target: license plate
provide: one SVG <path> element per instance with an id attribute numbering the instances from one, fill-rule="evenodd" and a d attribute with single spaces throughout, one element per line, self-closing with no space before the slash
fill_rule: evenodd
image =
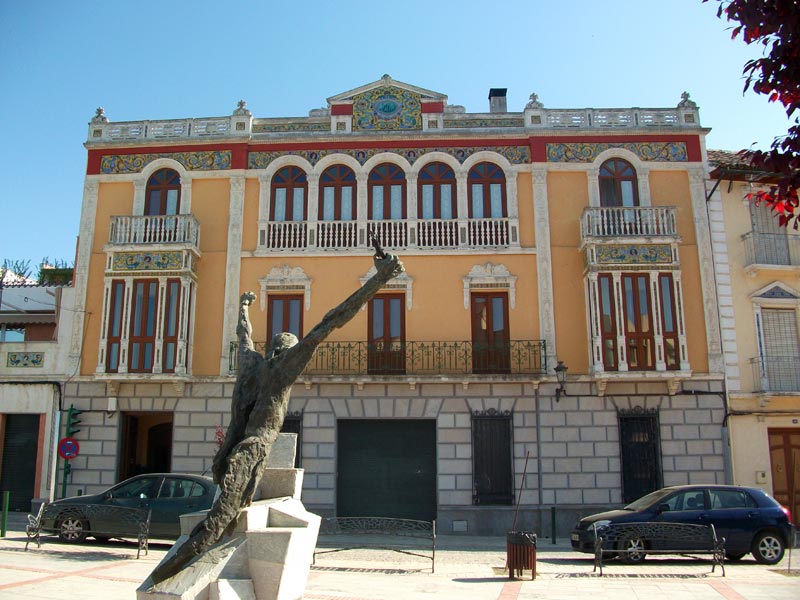
<path id="1" fill-rule="evenodd" d="M 574 532 L 571 536 L 571 540 L 575 542 L 578 542 L 579 540 L 579 534 L 575 533 Z"/>

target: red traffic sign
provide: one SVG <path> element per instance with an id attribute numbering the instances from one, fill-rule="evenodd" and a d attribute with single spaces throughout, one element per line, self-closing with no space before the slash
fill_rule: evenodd
<path id="1" fill-rule="evenodd" d="M 58 444 L 58 453 L 60 457 L 66 460 L 70 460 L 79 454 L 79 445 L 78 441 L 71 437 L 65 437 L 60 440 Z"/>

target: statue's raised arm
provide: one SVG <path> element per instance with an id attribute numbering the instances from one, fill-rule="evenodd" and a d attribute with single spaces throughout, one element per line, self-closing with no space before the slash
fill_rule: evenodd
<path id="1" fill-rule="evenodd" d="M 366 281 L 364 285 L 337 306 L 329 311 L 323 318 L 286 356 L 285 367 L 299 374 L 311 358 L 315 349 L 335 329 L 341 327 L 350 321 L 366 303 L 374 297 L 386 283 L 404 272 L 404 266 L 397 256 L 383 251 L 378 242 L 373 242 L 376 250 L 373 260 L 376 268 L 376 273 Z"/>

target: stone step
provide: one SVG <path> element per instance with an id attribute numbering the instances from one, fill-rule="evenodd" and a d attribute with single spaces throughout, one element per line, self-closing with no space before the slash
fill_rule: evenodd
<path id="1" fill-rule="evenodd" d="M 255 590 L 251 579 L 219 579 L 211 584 L 209 600 L 256 600 Z"/>

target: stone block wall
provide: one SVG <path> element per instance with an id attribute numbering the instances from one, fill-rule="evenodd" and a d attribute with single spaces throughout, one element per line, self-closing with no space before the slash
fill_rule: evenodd
<path id="1" fill-rule="evenodd" d="M 520 501 L 523 520 L 544 534 L 550 530 L 550 507 L 556 507 L 558 527 L 567 527 L 577 516 L 621 504 L 621 468 L 617 410 L 637 407 L 658 408 L 664 485 L 724 482 L 723 437 L 723 401 L 721 395 L 670 395 L 654 393 L 651 383 L 618 385 L 599 398 L 587 384 L 568 385 L 568 395 L 555 402 L 554 385 L 504 381 L 489 383 L 438 382 L 434 383 L 355 383 L 295 384 L 289 410 L 303 412 L 301 460 L 305 472 L 303 500 L 309 509 L 325 516 L 335 514 L 337 419 L 431 419 L 436 421 L 437 485 L 439 532 L 502 533 L 511 526 L 515 506 L 473 506 L 471 412 L 493 409 L 513 413 L 513 451 L 516 495 L 522 485 Z M 228 425 L 233 379 L 221 379 L 187 384 L 181 396 L 172 384 L 121 384 L 118 393 L 118 412 L 109 413 L 105 385 L 88 382 L 69 383 L 64 402 L 85 410 L 80 434 L 81 454 L 74 460 L 69 492 L 95 493 L 116 482 L 121 412 L 171 412 L 173 416 L 173 472 L 209 473 L 214 453 L 216 425 Z M 687 381 L 684 388 L 712 392 L 723 389 L 720 381 Z M 526 458 L 527 469 L 522 487 Z"/>

